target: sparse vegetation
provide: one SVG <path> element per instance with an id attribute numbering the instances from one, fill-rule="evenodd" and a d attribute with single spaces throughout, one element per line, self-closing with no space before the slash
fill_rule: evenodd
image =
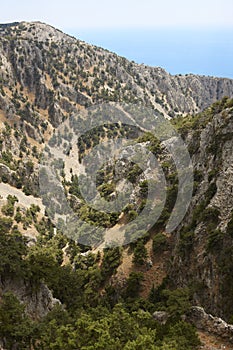
<path id="1" fill-rule="evenodd" d="M 2 293 L 0 303 L 0 337 L 6 350 L 53 349 L 61 350 L 122 349 L 174 350 L 197 349 L 200 344 L 194 328 L 183 321 L 183 316 L 195 299 L 211 308 L 206 296 L 210 294 L 215 303 L 214 310 L 221 309 L 221 314 L 230 317 L 233 313 L 231 296 L 233 291 L 233 280 L 232 276 L 233 220 L 232 213 L 228 213 L 230 200 L 225 207 L 221 196 L 221 180 L 228 165 L 223 154 L 229 154 L 232 140 L 231 125 L 233 106 L 233 99 L 224 96 L 225 90 L 230 91 L 233 82 L 218 79 L 196 77 L 195 83 L 189 76 L 168 76 L 156 68 L 140 66 L 114 54 L 59 33 L 59 41 L 54 29 L 49 27 L 42 36 L 37 27 L 44 24 L 21 24 L 1 25 L 0 52 L 0 95 L 1 103 L 0 118 L 2 122 L 0 133 L 0 182 L 21 190 L 26 195 L 39 196 L 39 185 L 38 166 L 44 162 L 43 152 L 50 157 L 65 196 L 72 209 L 84 223 L 75 228 L 77 237 L 88 237 L 91 246 L 84 246 L 64 235 L 65 223 L 61 220 L 55 229 L 52 219 L 60 205 L 59 200 L 53 202 L 49 192 L 44 199 L 44 204 L 54 203 L 44 214 L 38 205 L 23 206 L 19 198 L 9 195 L 6 200 L 1 198 L 0 233 L 0 281 L 3 286 L 21 281 L 27 288 L 27 292 L 33 299 L 44 283 L 62 303 L 40 319 L 28 317 L 26 306 L 11 293 Z M 156 183 L 144 175 L 139 165 L 123 158 L 117 174 L 116 168 L 120 164 L 115 160 L 102 165 L 97 173 L 96 180 L 98 195 L 110 204 L 122 192 L 128 193 L 127 181 L 133 189 L 129 202 L 120 212 L 107 213 L 96 210 L 86 203 L 81 192 L 79 179 L 73 166 L 69 164 L 69 175 L 63 160 L 73 151 L 72 139 L 76 137 L 74 130 L 85 130 L 83 110 L 92 105 L 112 101 L 153 109 L 154 117 L 159 118 L 164 112 L 172 118 L 172 123 L 186 142 L 195 167 L 193 201 L 182 223 L 170 234 L 166 232 L 166 225 L 176 202 L 180 181 L 176 165 L 164 143 L 138 127 L 121 123 L 110 123 L 108 112 L 104 114 L 105 123 L 92 129 L 78 137 L 77 142 L 80 163 L 84 163 L 86 157 L 100 142 L 123 138 L 130 150 L 132 139 L 153 153 L 160 164 L 166 179 L 166 203 L 159 218 L 153 227 L 149 227 L 147 217 L 141 218 L 140 214 L 147 204 L 148 189 Z M 112 247 L 96 254 L 92 250 L 91 244 L 101 244 L 103 239 L 93 230 L 90 236 L 85 222 L 95 227 L 111 228 L 115 225 L 127 225 L 125 236 L 126 248 Z M 142 297 L 148 276 L 156 277 L 153 269 L 149 270 L 147 264 L 151 254 L 156 262 L 165 257 L 172 273 L 161 283 L 153 287 L 149 297 Z M 118 275 L 126 249 L 130 252 L 132 260 L 126 276 Z M 168 311 L 168 322 L 163 325 L 157 323 L 151 315 L 155 310 Z M 214 91 L 223 98 L 198 114 L 191 114 L 213 100 Z M 54 159 L 51 151 L 52 147 L 61 149 L 62 158 Z M 198 83 L 205 91 L 200 96 L 193 84 Z M 214 275 L 214 298 L 208 284 Z M 67 121 L 63 135 L 56 127 Z M 150 200 L 149 205 L 160 208 L 159 201 Z M 181 285 L 190 285 L 190 288 L 176 288 L 177 279 Z M 152 250 L 149 254 L 145 244 L 152 241 Z M 88 121 L 94 125 L 95 114 Z M 145 118 L 141 115 L 140 123 L 144 126 Z M 184 118 L 187 109 L 190 114 Z"/>

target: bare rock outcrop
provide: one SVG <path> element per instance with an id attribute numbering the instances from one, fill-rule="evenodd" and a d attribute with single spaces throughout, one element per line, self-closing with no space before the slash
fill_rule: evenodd
<path id="1" fill-rule="evenodd" d="M 188 312 L 185 317 L 186 321 L 187 321 L 195 326 L 198 330 L 202 330 L 211 334 L 214 334 L 219 337 L 228 341 L 233 343 L 233 325 L 227 323 L 222 319 L 218 317 L 214 317 L 213 315 L 209 314 L 207 314 L 203 308 L 198 306 L 193 306 Z"/>
<path id="2" fill-rule="evenodd" d="M 6 280 L 0 283 L 0 296 L 7 292 L 11 292 L 16 295 L 20 302 L 21 302 L 25 305 L 25 309 L 28 315 L 34 319 L 38 319 L 43 317 L 50 311 L 51 311 L 56 304 L 62 304 L 59 300 L 53 297 L 52 293 L 46 285 L 42 283 L 40 285 L 36 290 L 32 289 L 31 285 L 27 282 L 21 279 L 22 280 Z"/>

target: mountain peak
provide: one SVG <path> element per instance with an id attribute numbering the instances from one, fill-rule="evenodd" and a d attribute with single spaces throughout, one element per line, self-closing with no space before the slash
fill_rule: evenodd
<path id="1" fill-rule="evenodd" d="M 98 102 L 111 101 L 119 102 L 142 103 L 155 109 L 169 118 L 176 115 L 199 112 L 214 102 L 226 96 L 233 97 L 233 80 L 192 75 L 182 76 L 172 76 L 160 67 L 151 67 L 137 64 L 101 48 L 86 43 L 68 35 L 50 25 L 38 21 L 30 22 L 24 21 L 0 25 L 0 41 L 1 77 L 3 84 L 3 88 L 9 89 L 18 84 L 22 89 L 27 88 L 34 95 L 34 99 L 40 108 L 47 109 L 52 100 L 47 96 L 47 89 L 54 92 L 54 105 L 59 106 L 56 120 L 62 120 L 67 113 L 66 108 L 69 103 L 69 110 L 73 110 L 76 103 L 83 106 Z"/>
<path id="2" fill-rule="evenodd" d="M 62 40 L 70 41 L 74 41 L 78 39 L 73 38 L 67 34 L 64 33 L 60 30 L 48 24 L 39 21 L 35 21 L 29 22 L 24 21 L 20 22 L 16 22 L 3 24 L 0 24 L 0 31 L 3 36 L 8 34 L 15 35 L 24 39 L 31 39 L 43 42 L 48 41 L 58 42 L 62 42 Z"/>

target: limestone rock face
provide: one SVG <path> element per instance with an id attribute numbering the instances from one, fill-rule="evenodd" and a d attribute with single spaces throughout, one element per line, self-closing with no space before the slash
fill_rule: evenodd
<path id="1" fill-rule="evenodd" d="M 98 48 L 71 37 L 52 27 L 38 22 L 27 23 L 23 22 L 0 26 L 0 114 L 1 128 L 5 121 L 26 137 L 32 139 L 30 143 L 18 138 L 17 133 L 6 138 L 2 145 L 2 151 L 10 150 L 17 161 L 17 170 L 4 164 L 0 165 L 0 175 L 4 181 L 19 188 L 26 185 L 34 196 L 38 195 L 37 162 L 30 145 L 36 145 L 39 153 L 43 151 L 43 146 L 51 137 L 55 128 L 64 121 L 95 104 L 110 102 L 139 104 L 153 109 L 168 118 L 200 112 L 224 96 L 233 97 L 233 79 L 198 76 L 192 74 L 172 76 L 161 68 L 136 64 L 103 49 Z M 208 111 L 196 125 L 193 121 L 181 133 L 188 146 L 194 168 L 195 190 L 190 208 L 183 222 L 172 235 L 172 250 L 169 277 L 175 287 L 186 287 L 191 285 L 195 292 L 194 299 L 198 305 L 203 305 L 209 313 L 230 317 L 233 313 L 232 302 L 229 297 L 233 292 L 233 281 L 231 277 L 233 266 L 232 250 L 233 246 L 233 234 L 226 231 L 232 217 L 233 199 L 233 116 L 232 105 L 220 111 L 216 105 L 215 110 L 210 116 Z M 0 288 L 4 291 L 13 290 L 22 302 L 26 303 L 28 311 L 33 317 L 42 316 L 51 309 L 55 301 L 47 287 L 42 284 L 35 294 L 23 281 L 13 284 L 9 282 Z M 130 167 L 124 159 L 120 159 L 116 166 L 119 175 L 125 176 Z M 131 199 L 133 204 L 137 202 L 137 196 L 141 191 L 137 185 Z M 121 181 L 118 189 L 127 190 L 127 182 Z M 26 165 L 28 160 L 32 160 L 34 164 L 32 172 Z M 24 148 L 23 161 L 19 162 Z M 143 180 L 140 174 L 137 179 Z M 76 207 L 81 203 L 75 202 Z M 23 183 L 18 182 L 19 177 Z"/>
<path id="2" fill-rule="evenodd" d="M 202 330 L 211 334 L 214 334 L 230 342 L 233 342 L 233 325 L 229 324 L 228 324 L 223 320 L 221 318 L 215 317 L 210 314 L 207 314 L 203 308 L 201 307 L 195 306 L 190 309 L 186 316 L 186 321 L 187 321 L 193 324 L 197 329 Z"/>
<path id="3" fill-rule="evenodd" d="M 113 101 L 118 102 L 142 103 L 147 106 L 156 109 L 169 118 L 179 114 L 195 113 L 201 111 L 212 103 L 226 96 L 233 97 L 233 80 L 229 79 L 200 76 L 190 74 L 183 76 L 179 75 L 173 76 L 161 68 L 136 64 L 103 49 L 95 47 L 69 36 L 50 26 L 39 22 L 23 22 L 6 25 L 0 25 L 0 76 L 1 80 L 0 97 L 0 107 L 9 119 L 17 120 L 17 115 L 22 120 L 29 122 L 39 132 L 43 115 L 54 126 L 58 126 L 71 113 L 78 113 L 79 109 L 97 103 Z M 32 129 L 27 130 L 33 138 Z"/>
<path id="4" fill-rule="evenodd" d="M 2 164 L 0 164 L 0 174 L 1 178 L 3 178 L 7 179 L 7 181 L 10 179 L 11 171 L 6 165 Z"/>
<path id="5" fill-rule="evenodd" d="M 231 317 L 232 310 L 230 301 L 227 296 L 231 289 L 231 260 L 232 234 L 227 228 L 232 218 L 233 200 L 232 192 L 233 188 L 233 112 L 231 107 L 222 112 L 217 112 L 212 119 L 196 130 L 189 131 L 186 140 L 191 153 L 194 170 L 194 176 L 199 177 L 188 213 L 180 228 L 174 234 L 176 241 L 173 253 L 173 261 L 170 273 L 175 285 L 185 286 L 189 283 L 197 284 L 195 295 L 197 305 L 204 305 L 207 312 L 220 315 L 222 317 Z M 186 240 L 185 235 L 190 235 Z"/>
<path id="6" fill-rule="evenodd" d="M 27 314 L 31 316 L 32 318 L 36 319 L 44 317 L 49 311 L 51 311 L 56 304 L 61 304 L 59 300 L 54 298 L 51 291 L 49 289 L 45 284 L 42 284 L 34 291 L 30 285 L 26 282 L 22 280 L 8 280 L 0 283 L 0 290 L 1 294 L 5 293 L 10 291 L 16 295 L 20 302 L 21 302 L 25 305 Z"/>

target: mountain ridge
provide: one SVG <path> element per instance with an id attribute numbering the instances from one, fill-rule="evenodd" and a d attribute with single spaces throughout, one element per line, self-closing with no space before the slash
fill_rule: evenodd
<path id="1" fill-rule="evenodd" d="M 12 77 L 12 83 L 18 82 L 22 86 L 27 88 L 38 95 L 39 90 L 44 99 L 51 100 L 46 103 L 38 103 L 42 109 L 47 109 L 54 103 L 48 96 L 49 81 L 46 88 L 46 76 L 52 82 L 51 88 L 58 91 L 66 100 L 66 104 L 74 99 L 81 103 L 81 105 L 105 101 L 121 101 L 143 103 L 153 108 L 157 108 L 165 115 L 171 117 L 181 114 L 196 113 L 202 110 L 215 101 L 225 96 L 232 97 L 233 85 L 233 80 L 225 78 L 208 77 L 191 74 L 184 76 L 168 74 L 163 68 L 140 65 L 129 61 L 122 57 L 101 48 L 90 45 L 63 33 L 51 26 L 38 22 L 23 22 L 17 25 L 4 28 L 1 34 L 1 40 L 13 34 L 15 45 L 12 41 L 7 51 L 1 50 L 2 60 L 6 65 L 1 68 L 5 70 L 10 69 L 10 78 L 7 85 L 6 78 L 2 75 L 3 86 L 8 85 Z M 62 107 L 55 96 L 56 107 L 54 113 L 55 123 L 62 120 Z M 27 72 L 20 72 L 23 61 L 25 62 L 24 71 L 28 64 Z M 22 54 L 16 53 L 14 46 L 21 47 Z M 25 55 L 29 45 L 31 53 Z M 60 70 L 65 70 L 66 77 Z M 73 86 L 77 86 L 75 92 Z M 41 60 L 44 55 L 43 64 Z M 65 56 L 67 62 L 64 62 Z M 18 62 L 19 58 L 22 62 Z"/>
<path id="2" fill-rule="evenodd" d="M 139 65 L 106 50 L 85 43 L 67 35 L 49 25 L 38 22 L 0 25 L 0 178 L 4 189 L 10 194 L 1 199 L 0 233 L 4 235 L 1 243 L 4 256 L 0 266 L 2 285 L 18 287 L 15 278 L 21 278 L 19 285 L 24 284 L 20 294 L 25 294 L 27 285 L 31 286 L 32 299 L 37 297 L 32 291 L 45 282 L 71 313 L 79 308 L 93 308 L 105 305 L 111 309 L 117 303 L 125 302 L 127 310 L 152 311 L 163 308 L 173 313 L 174 320 L 182 321 L 180 314 L 191 302 L 204 307 L 210 313 L 221 316 L 231 322 L 233 313 L 231 299 L 233 284 L 231 273 L 233 266 L 231 250 L 233 246 L 232 219 L 232 155 L 233 79 L 192 75 L 171 75 L 161 68 Z M 176 199 L 178 176 L 170 155 L 162 145 L 142 130 L 127 130 L 118 125 L 112 129 L 107 126 L 83 139 L 78 146 L 83 157 L 97 142 L 109 136 L 118 137 L 132 133 L 144 149 L 148 147 L 159 159 L 167 181 L 167 203 L 157 224 L 138 241 L 128 245 L 123 254 L 120 248 L 107 249 L 100 253 L 94 252 L 69 240 L 53 224 L 40 199 L 38 176 L 40 160 L 45 146 L 60 146 L 63 135 L 66 142 L 64 153 L 67 157 L 71 153 L 69 128 L 64 135 L 56 133 L 58 127 L 94 105 L 109 103 L 128 104 L 149 108 L 156 114 L 167 117 L 186 143 L 193 163 L 194 171 L 194 190 L 192 202 L 186 217 L 177 229 L 171 234 L 165 233 L 166 221 Z M 115 215 L 99 215 L 84 203 L 72 162 L 67 167 L 57 164 L 62 185 L 73 209 L 80 213 L 85 220 L 112 227 L 116 224 L 129 221 L 141 211 L 148 186 L 139 169 L 129 162 L 122 160 L 116 164 L 118 173 L 126 177 L 134 186 L 133 201 L 123 211 L 120 218 Z M 110 165 L 103 168 L 98 175 L 98 190 L 104 198 L 115 197 L 114 171 Z M 172 349 L 182 349 L 181 345 L 173 343 Z M 47 288 L 49 304 L 52 296 Z M 13 196 L 20 191 L 24 196 Z M 157 275 L 152 281 L 154 270 Z"/>

